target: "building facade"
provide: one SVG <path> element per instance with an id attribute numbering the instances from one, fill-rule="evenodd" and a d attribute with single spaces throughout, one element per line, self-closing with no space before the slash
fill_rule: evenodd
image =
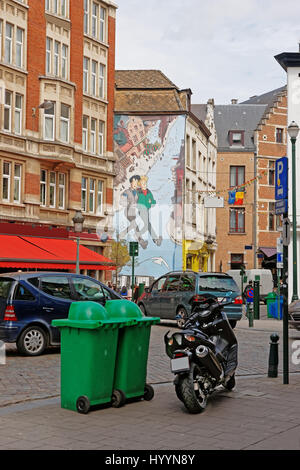
<path id="1" fill-rule="evenodd" d="M 172 270 L 190 268 L 198 270 L 207 267 L 214 259 L 208 250 L 203 247 L 208 238 L 207 223 L 203 216 L 200 195 L 201 186 L 207 175 L 200 177 L 200 173 L 208 159 L 208 141 L 211 134 L 205 123 L 191 112 L 191 90 L 180 90 L 161 72 L 157 70 L 116 71 L 115 120 L 114 133 L 116 160 L 115 169 L 116 173 L 114 199 L 115 205 L 114 236 L 117 240 L 138 241 L 139 251 L 135 272 L 138 278 L 146 281 Z M 131 276 L 131 264 L 122 270 L 121 275 Z"/>
<path id="2" fill-rule="evenodd" d="M 37 2 L 33 0 L 2 0 L 0 12 L 0 86 L 2 95 L 0 121 L 0 213 L 2 222 L 20 222 L 47 228 L 54 227 L 73 230 L 72 219 L 76 210 L 81 210 L 85 218 L 84 232 L 96 233 L 98 222 L 107 219 L 106 204 L 112 205 L 114 172 L 113 129 L 116 5 L 109 0 L 49 0 Z M 95 236 L 88 244 L 99 253 L 108 254 L 103 243 Z"/>

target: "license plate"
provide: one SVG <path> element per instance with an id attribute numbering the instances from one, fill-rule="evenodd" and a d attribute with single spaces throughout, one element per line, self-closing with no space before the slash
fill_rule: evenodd
<path id="1" fill-rule="evenodd" d="M 172 359 L 171 360 L 171 370 L 174 374 L 174 372 L 179 372 L 189 370 L 190 366 L 189 365 L 189 360 L 187 356 L 186 356 L 178 358 Z"/>

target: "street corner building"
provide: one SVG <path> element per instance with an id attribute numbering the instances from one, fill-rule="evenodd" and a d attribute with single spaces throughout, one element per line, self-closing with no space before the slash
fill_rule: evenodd
<path id="1" fill-rule="evenodd" d="M 101 233 L 97 233 L 97 226 L 106 227 L 109 222 L 109 209 L 112 205 L 114 172 L 113 127 L 116 5 L 109 0 L 47 0 L 43 1 L 27 0 L 18 1 L 2 0 L 0 13 L 1 53 L 0 73 L 1 103 L 0 136 L 0 232 L 13 235 L 26 236 L 75 238 L 72 221 L 76 211 L 81 210 L 84 216 L 83 232 L 80 236 L 80 243 L 102 256 L 110 256 L 109 241 Z M 107 271 L 89 270 L 89 273 L 102 280 L 108 279 L 110 275 Z"/>
<path id="2" fill-rule="evenodd" d="M 209 255 L 205 249 L 206 260 L 201 262 L 201 249 L 204 253 L 204 219 L 200 213 L 200 177 L 197 173 L 200 169 L 201 151 L 196 146 L 197 137 L 201 146 L 199 135 L 203 138 L 205 147 L 211 134 L 205 123 L 191 112 L 191 89 L 180 90 L 160 70 L 116 70 L 114 134 L 114 148 L 116 157 L 114 187 L 114 238 L 119 241 L 137 241 L 139 245 L 139 254 L 136 266 L 136 276 L 156 277 L 170 270 L 192 268 L 198 270 L 208 266 L 205 262 Z M 121 274 L 130 276 L 130 265 L 123 268 Z M 196 127 L 195 136 L 190 135 L 192 126 Z M 211 228 L 211 236 L 215 237 L 214 228 Z"/>

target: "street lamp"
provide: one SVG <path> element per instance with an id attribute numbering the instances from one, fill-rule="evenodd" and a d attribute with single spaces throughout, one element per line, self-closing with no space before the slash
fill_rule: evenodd
<path id="1" fill-rule="evenodd" d="M 82 233 L 83 229 L 83 225 L 84 219 L 85 219 L 80 210 L 77 210 L 74 217 L 73 218 L 74 228 L 74 232 L 78 234 Z M 76 263 L 76 274 L 80 274 L 79 259 L 79 250 L 80 236 L 78 235 L 76 240 L 77 244 Z"/>
<path id="2" fill-rule="evenodd" d="M 287 130 L 292 144 L 292 209 L 293 231 L 293 290 L 292 301 L 298 300 L 297 275 L 297 231 L 296 208 L 296 141 L 299 131 L 299 127 L 295 121 L 292 121 Z"/>

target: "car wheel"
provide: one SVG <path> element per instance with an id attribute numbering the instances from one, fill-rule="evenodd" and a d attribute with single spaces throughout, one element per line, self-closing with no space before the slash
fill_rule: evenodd
<path id="1" fill-rule="evenodd" d="M 183 307 L 179 307 L 176 313 L 176 317 L 177 325 L 179 328 L 183 328 L 184 325 L 187 317 L 187 312 L 185 308 Z"/>
<path id="2" fill-rule="evenodd" d="M 140 304 L 139 307 L 141 311 L 143 314 L 143 315 L 147 316 L 147 313 L 144 305 L 142 304 Z"/>
<path id="3" fill-rule="evenodd" d="M 23 331 L 17 341 L 17 348 L 20 354 L 28 356 L 36 356 L 41 355 L 44 351 L 47 345 L 47 335 L 44 330 L 40 327 L 36 326 L 30 326 Z"/>

